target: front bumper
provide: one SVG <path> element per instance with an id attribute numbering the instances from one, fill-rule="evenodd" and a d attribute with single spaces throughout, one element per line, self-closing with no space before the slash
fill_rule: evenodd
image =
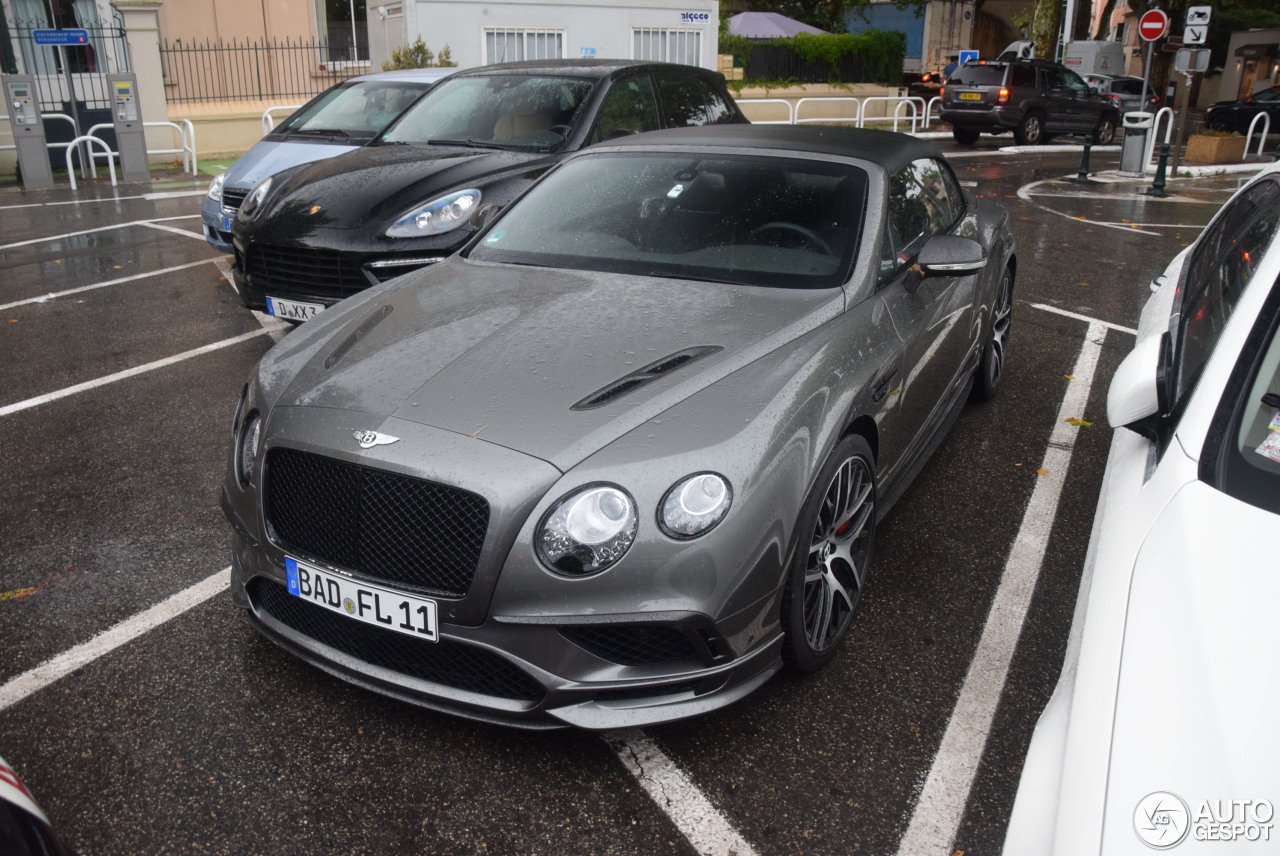
<path id="1" fill-rule="evenodd" d="M 598 730 L 641 726 L 699 715 L 727 706 L 754 691 L 781 669 L 781 634 L 777 626 L 747 653 L 736 657 L 709 618 L 691 613 L 648 613 L 535 620 L 490 616 L 476 627 L 440 623 L 440 642 L 429 642 L 356 622 L 285 592 L 284 568 L 263 569 L 258 553 L 238 530 L 233 537 L 232 600 L 247 611 L 252 624 L 272 642 L 324 671 L 349 682 L 410 704 L 475 720 L 535 730 L 575 727 Z M 748 610 L 758 615 L 770 607 L 763 602 Z M 639 639 L 634 645 L 623 642 L 630 635 Z"/>

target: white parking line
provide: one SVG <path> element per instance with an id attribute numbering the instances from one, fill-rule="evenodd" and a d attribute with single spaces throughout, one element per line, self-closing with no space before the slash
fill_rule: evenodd
<path id="1" fill-rule="evenodd" d="M 159 360 L 33 398 L 0 407 L 0 417 L 9 415 L 70 396 L 178 363 L 188 359 L 238 344 L 271 332 L 278 328 L 272 327 L 264 327 L 236 337 L 207 345 Z"/>
<path id="2" fill-rule="evenodd" d="M 160 230 L 162 230 L 201 240 L 205 240 L 205 236 L 201 233 L 170 226 L 155 222 L 142 222 L 141 225 Z"/>
<path id="3" fill-rule="evenodd" d="M 69 233 L 31 239 L 4 245 L 0 245 L 0 250 L 10 249 L 90 234 L 141 225 L 149 225 L 160 222 L 177 220 L 198 219 L 201 215 L 195 214 L 124 222 L 96 228 Z"/>
<path id="4" fill-rule="evenodd" d="M 1031 307 L 1038 310 L 1060 315 L 1078 320 L 1094 325 L 1099 325 L 1108 329 L 1136 336 L 1138 331 L 1136 329 L 1100 320 L 1092 317 L 1044 304 L 1030 304 Z"/>
<path id="5" fill-rule="evenodd" d="M 11 679 L 0 687 L 0 712 L 8 708 L 78 669 L 220 593 L 228 589 L 231 568 L 227 567 L 193 586 L 181 591 L 158 604 L 123 621 L 82 643 Z"/>
<path id="6" fill-rule="evenodd" d="M 0 206 L 0 211 L 29 208 L 35 208 L 102 203 L 114 203 L 126 200 L 134 200 L 139 199 L 149 201 L 176 198 L 183 198 L 204 195 L 206 191 L 199 189 L 181 191 L 165 191 L 129 196 L 116 196 L 91 199 L 81 199 L 64 201 L 28 203 Z"/>
<path id="7" fill-rule="evenodd" d="M 603 738 L 635 778 L 701 856 L 755 856 L 755 851 L 693 782 L 649 737 L 638 731 L 607 733 Z"/>
<path id="8" fill-rule="evenodd" d="M 30 304 L 38 304 L 84 292 L 178 271 L 217 261 L 216 259 L 205 259 L 199 261 L 128 276 L 93 284 L 16 301 L 5 304 L 0 304 L 0 311 Z"/>
<path id="9" fill-rule="evenodd" d="M 951 716 L 908 827 L 897 850 L 898 856 L 944 856 L 950 854 L 988 738 L 1008 672 L 1040 572 L 1079 430 L 1067 421 L 1083 418 L 1108 326 L 1090 323 L 1046 449 L 1041 471 L 1008 558 L 979 642 Z"/>

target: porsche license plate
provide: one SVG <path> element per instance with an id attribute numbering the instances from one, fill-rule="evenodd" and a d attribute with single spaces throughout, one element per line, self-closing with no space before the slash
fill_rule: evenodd
<path id="1" fill-rule="evenodd" d="M 270 297 L 265 297 L 268 314 L 282 319 L 302 321 L 310 319 L 324 310 L 324 305 L 320 304 L 302 302 Z"/>
<path id="2" fill-rule="evenodd" d="M 286 556 L 287 589 L 290 594 L 351 619 L 432 642 L 438 641 L 438 607 L 435 601 L 386 588 L 356 581 Z"/>
<path id="3" fill-rule="evenodd" d="M 978 101 L 982 100 L 982 94 L 978 92 L 963 92 L 959 94 L 959 100 L 974 101 Z"/>

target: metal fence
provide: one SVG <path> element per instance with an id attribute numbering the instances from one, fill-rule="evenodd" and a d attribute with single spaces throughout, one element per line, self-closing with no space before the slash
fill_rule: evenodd
<path id="1" fill-rule="evenodd" d="M 199 45 L 164 41 L 160 49 L 167 99 L 169 103 L 275 99 L 306 100 L 340 81 L 371 70 L 369 63 L 350 61 L 350 47 L 344 44 L 333 49 L 326 42 L 287 39 L 264 42 L 205 42 Z"/>
<path id="2" fill-rule="evenodd" d="M 122 25 L 80 27 L 86 31 L 89 40 L 85 45 L 62 46 L 36 45 L 32 34 L 34 30 L 48 28 L 19 21 L 11 31 L 14 53 L 21 57 L 24 73 L 35 75 L 40 106 L 44 112 L 69 112 L 72 100 L 90 109 L 109 109 L 110 95 L 105 76 L 110 71 L 130 71 L 130 64 L 127 41 Z"/>

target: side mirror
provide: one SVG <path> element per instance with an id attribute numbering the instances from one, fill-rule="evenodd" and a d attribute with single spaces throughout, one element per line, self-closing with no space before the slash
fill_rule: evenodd
<path id="1" fill-rule="evenodd" d="M 474 229 L 479 230 L 484 228 L 495 219 L 502 210 L 504 206 L 494 203 L 484 203 L 476 208 L 470 216 L 468 222 Z"/>
<path id="2" fill-rule="evenodd" d="M 987 261 L 980 244 L 969 238 L 951 235 L 937 235 L 930 239 L 922 249 L 916 262 L 924 276 L 958 276 L 976 273 L 983 269 Z"/>
<path id="3" fill-rule="evenodd" d="M 1159 337 L 1151 336 L 1138 343 L 1117 368 L 1108 391 L 1107 406 L 1108 421 L 1113 428 L 1126 427 L 1153 440 L 1158 440 L 1157 419 L 1169 408 L 1171 396 L 1168 384 L 1171 377 L 1170 335 L 1166 332 Z"/>

